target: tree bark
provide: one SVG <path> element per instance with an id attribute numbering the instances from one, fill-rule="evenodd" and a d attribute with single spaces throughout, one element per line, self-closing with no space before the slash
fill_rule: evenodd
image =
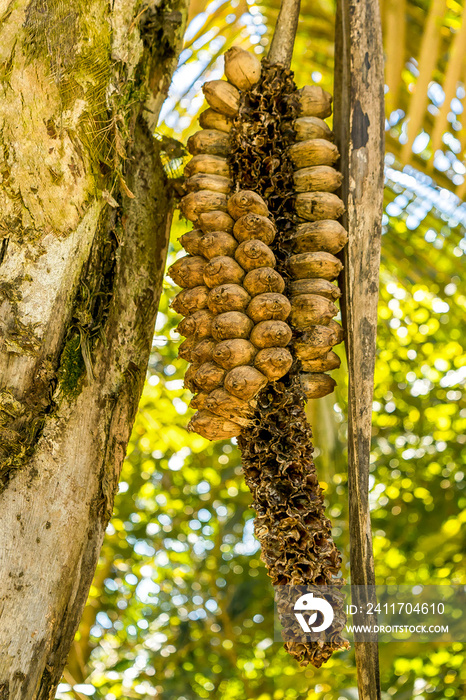
<path id="1" fill-rule="evenodd" d="M 347 207 L 343 222 L 349 233 L 349 240 L 344 252 L 343 307 L 349 375 L 348 414 L 348 478 L 351 582 L 353 602 L 360 611 L 353 619 L 355 625 L 369 625 L 374 623 L 374 616 L 364 614 L 366 601 L 373 602 L 375 581 L 368 489 L 370 458 L 373 385 L 375 358 L 381 231 L 381 221 L 383 208 L 384 106 L 383 88 L 384 84 L 381 21 L 377 0 L 338 0 L 337 9 L 335 57 L 335 133 L 340 152 L 344 178 L 341 195 Z M 379 700 L 380 692 L 377 634 L 372 642 L 360 642 L 355 636 L 355 650 L 360 700 Z"/>
<path id="2" fill-rule="evenodd" d="M 171 188 L 161 165 L 160 144 L 151 135 L 176 63 L 186 12 L 186 1 L 83 0 L 4 0 L 0 10 L 0 320 L 0 472 L 2 479 L 0 516 L 3 544 L 0 561 L 0 700 L 53 699 L 85 603 L 109 517 L 128 440 L 144 381 L 164 268 L 172 208 Z"/>

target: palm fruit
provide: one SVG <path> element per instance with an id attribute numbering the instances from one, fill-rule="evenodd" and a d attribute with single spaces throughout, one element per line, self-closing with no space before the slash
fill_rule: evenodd
<path id="1" fill-rule="evenodd" d="M 268 216 L 268 208 L 263 199 L 253 191 L 242 190 L 232 196 L 228 201 L 228 211 L 232 217 L 236 220 L 249 213 L 264 216 Z"/>
<path id="2" fill-rule="evenodd" d="M 202 191 L 192 192 L 181 199 L 180 208 L 184 216 L 189 220 L 196 224 L 200 224 L 199 216 L 207 212 L 218 211 L 226 212 L 227 201 L 226 194 L 204 190 Z"/>
<path id="3" fill-rule="evenodd" d="M 205 154 L 224 157 L 228 155 L 229 149 L 229 138 L 227 133 L 213 129 L 208 129 L 196 133 L 189 138 L 187 144 L 188 151 L 193 155 Z"/>
<path id="4" fill-rule="evenodd" d="M 195 414 L 188 425 L 188 430 L 196 432 L 208 439 L 224 439 L 234 437 L 239 435 L 241 431 L 241 426 L 237 423 L 217 415 L 206 409 L 202 409 Z"/>
<path id="5" fill-rule="evenodd" d="M 177 285 L 183 288 L 192 288 L 204 285 L 204 271 L 206 266 L 206 262 L 204 258 L 199 256 L 186 256 L 179 259 L 168 269 L 168 274 Z"/>
<path id="6" fill-rule="evenodd" d="M 212 358 L 213 352 L 216 346 L 216 342 L 210 337 L 207 337 L 200 340 L 196 337 L 195 339 L 195 343 L 192 348 L 190 354 L 190 361 L 197 364 L 201 364 L 210 361 Z"/>
<path id="7" fill-rule="evenodd" d="M 302 294 L 316 294 L 334 301 L 341 297 L 341 290 L 334 284 L 333 284 L 328 280 L 316 278 L 312 278 L 310 279 L 301 279 L 293 281 L 289 284 L 289 289 L 291 297 Z"/>
<path id="8" fill-rule="evenodd" d="M 237 245 L 236 241 L 231 234 L 223 231 L 214 231 L 214 232 L 206 234 L 199 240 L 199 246 L 198 244 L 199 253 L 209 260 L 218 256 L 229 256 L 234 255 Z"/>
<path id="9" fill-rule="evenodd" d="M 229 82 L 241 90 L 248 90 L 254 86 L 259 80 L 261 73 L 261 65 L 256 56 L 238 47 L 232 47 L 225 53 L 225 74 Z"/>
<path id="10" fill-rule="evenodd" d="M 301 253 L 290 256 L 288 263 L 289 270 L 295 279 L 320 278 L 328 280 L 332 280 L 337 278 L 343 267 L 339 259 L 329 253 L 323 252 L 311 252 L 307 253 Z"/>
<path id="11" fill-rule="evenodd" d="M 218 314 L 229 311 L 243 311 L 249 304 L 251 297 L 244 288 L 238 284 L 222 284 L 211 289 L 207 299 L 207 305 L 213 313 Z"/>
<path id="12" fill-rule="evenodd" d="M 234 47 L 225 54 L 225 80 L 213 80 L 203 88 L 209 107 L 200 116 L 201 131 L 190 138 L 188 146 L 193 157 L 185 169 L 187 194 L 181 201 L 182 213 L 197 227 L 180 238 L 189 256 L 175 264 L 171 278 L 185 288 L 174 301 L 173 308 L 187 316 L 178 329 L 188 336 L 180 348 L 180 356 L 193 363 L 186 372 L 186 386 L 196 394 L 190 404 L 196 411 L 188 427 L 209 439 L 238 438 L 246 481 L 252 492 L 258 515 L 255 526 L 262 548 L 262 556 L 273 583 L 299 585 L 329 583 L 342 586 L 343 578 L 337 578 L 341 559 L 332 539 L 312 458 L 311 430 L 304 411 L 305 399 L 322 397 L 333 391 L 335 381 L 326 373 L 338 367 L 341 361 L 332 348 L 343 339 L 343 328 L 334 320 L 341 291 L 334 282 L 343 267 L 336 256 L 347 242 L 347 233 L 337 220 L 345 209 L 336 193 L 342 181 L 335 164 L 340 157 L 325 119 L 331 114 L 331 96 L 318 85 L 297 89 L 288 70 Z M 304 645 L 288 640 L 285 648 L 301 662 L 320 666 L 334 650 L 346 645 L 340 634 L 345 619 L 340 602 L 335 603 L 330 642 L 320 638 Z"/>
<path id="13" fill-rule="evenodd" d="M 220 80 L 215 80 L 207 83 L 203 86 L 203 92 L 209 105 L 216 111 L 222 114 L 230 117 L 236 115 L 238 111 L 240 95 L 239 90 L 226 81 Z"/>
<path id="14" fill-rule="evenodd" d="M 270 381 L 274 381 L 284 376 L 292 366 L 293 361 L 293 357 L 290 351 L 282 347 L 269 347 L 259 351 L 255 357 L 254 362 L 254 366 L 267 377 Z"/>
<path id="15" fill-rule="evenodd" d="M 258 348 L 275 347 L 286 347 L 291 340 L 292 334 L 290 327 L 282 321 L 268 320 L 270 321 L 262 321 L 255 325 L 250 335 L 251 342 Z"/>
<path id="16" fill-rule="evenodd" d="M 243 283 L 245 290 L 252 296 L 268 292 L 273 292 L 282 293 L 285 289 L 285 282 L 282 276 L 272 268 L 266 267 L 251 270 L 245 277 Z"/>
<path id="17" fill-rule="evenodd" d="M 336 384 L 335 380 L 327 374 L 323 373 L 312 373 L 308 374 L 301 374 L 301 382 L 304 392 L 308 398 L 320 398 L 327 395 L 333 391 Z"/>
<path id="18" fill-rule="evenodd" d="M 253 367 L 246 365 L 235 367 L 226 374 L 224 383 L 225 389 L 238 398 L 248 401 L 254 398 L 257 394 L 267 383 L 267 379 L 260 371 Z"/>
<path id="19" fill-rule="evenodd" d="M 294 182 L 296 191 L 303 193 L 310 191 L 322 191 L 333 192 L 341 186 L 343 177 L 337 170 L 327 165 L 315 165 L 317 166 L 307 167 L 297 170 L 294 174 Z"/>
<path id="20" fill-rule="evenodd" d="M 216 389 L 209 393 L 205 401 L 205 407 L 215 415 L 230 419 L 244 427 L 250 424 L 257 404 L 255 401 L 245 401 L 234 396 L 224 389 Z"/>
<path id="21" fill-rule="evenodd" d="M 212 313 L 207 309 L 201 309 L 184 318 L 180 323 L 177 328 L 179 334 L 186 337 L 191 336 L 196 336 L 196 338 L 201 339 L 205 337 L 210 337 L 213 325 L 214 317 Z"/>
<path id="22" fill-rule="evenodd" d="M 175 298 L 171 304 L 171 307 L 178 313 L 186 316 L 193 312 L 204 308 L 208 306 L 209 289 L 204 286 L 199 286 L 181 291 Z"/>
<path id="23" fill-rule="evenodd" d="M 228 178 L 220 175 L 214 174 L 197 173 L 186 180 L 185 185 L 188 192 L 202 190 L 206 189 L 226 194 L 231 190 L 231 180 Z"/>
<path id="24" fill-rule="evenodd" d="M 331 103 L 332 105 L 332 96 L 320 87 L 316 85 L 306 86 L 299 90 L 300 115 L 304 117 L 316 117 L 325 118 L 330 116 L 332 112 Z"/>
<path id="25" fill-rule="evenodd" d="M 304 330 L 315 325 L 327 325 L 332 318 L 338 314 L 338 309 L 335 304 L 322 296 L 310 294 L 302 294 L 293 297 L 291 307 L 291 323 L 297 328 Z"/>
<path id="26" fill-rule="evenodd" d="M 287 297 L 282 294 L 274 293 L 265 293 L 255 296 L 248 306 L 246 312 L 249 317 L 256 323 L 266 320 L 275 319 L 285 321 L 291 313 L 291 305 Z"/>
<path id="27" fill-rule="evenodd" d="M 181 244 L 188 254 L 195 256 L 199 256 L 199 244 L 200 240 L 204 234 L 201 229 L 194 229 L 187 232 L 180 237 Z"/>
<path id="28" fill-rule="evenodd" d="M 311 139 L 326 139 L 332 142 L 334 135 L 324 120 L 317 117 L 309 116 L 307 117 L 300 117 L 294 121 L 293 126 L 296 141 L 307 141 Z"/>
<path id="29" fill-rule="evenodd" d="M 243 313 L 235 311 L 222 313 L 216 316 L 212 324 L 212 336 L 217 340 L 223 340 L 233 338 L 242 338 L 246 339 L 250 336 L 253 325 L 253 323 L 249 317 Z"/>
<path id="30" fill-rule="evenodd" d="M 310 221 L 317 221 L 327 219 L 337 219 L 343 214 L 345 209 L 342 201 L 338 196 L 330 192 L 307 192 L 296 195 L 296 212 L 300 218 Z"/>
<path id="31" fill-rule="evenodd" d="M 348 237 L 346 231 L 340 223 L 334 220 L 322 220 L 312 223 L 304 223 L 296 226 L 295 230 L 290 237 L 290 241 L 293 251 L 297 253 L 306 252 L 314 252 L 323 251 L 335 254 L 341 250 L 346 244 Z"/>
<path id="32" fill-rule="evenodd" d="M 302 361 L 302 368 L 304 372 L 324 372 L 335 369 L 340 367 L 341 361 L 338 355 L 334 351 L 329 351 L 325 356 L 318 358 L 314 360 L 307 360 Z"/>
<path id="33" fill-rule="evenodd" d="M 235 258 L 242 268 L 248 272 L 254 269 L 267 267 L 274 268 L 276 263 L 274 254 L 266 244 L 259 240 L 248 240 L 238 245 L 235 254 Z"/>
<path id="34" fill-rule="evenodd" d="M 204 129 L 214 129 L 222 132 L 229 133 L 233 125 L 233 120 L 230 118 L 218 112 L 211 108 L 209 108 L 200 114 L 199 120 L 200 126 Z"/>
<path id="35" fill-rule="evenodd" d="M 292 162 L 296 169 L 306 168 L 310 166 L 331 166 L 339 159 L 339 153 L 337 147 L 332 143 L 325 139 L 310 139 L 310 140 L 295 143 L 289 150 L 289 155 Z"/>
<path id="36" fill-rule="evenodd" d="M 244 269 L 232 258 L 228 256 L 216 256 L 204 268 L 203 280 L 208 287 L 212 288 L 224 284 L 240 284 L 245 275 Z"/>
<path id="37" fill-rule="evenodd" d="M 234 220 L 224 211 L 216 210 L 203 213 L 199 216 L 199 225 L 204 233 L 208 233 L 216 231 L 225 231 L 229 233 L 233 232 Z"/>
<path id="38" fill-rule="evenodd" d="M 237 366 L 248 365 L 252 364 L 257 351 L 249 340 L 236 338 L 234 338 L 217 343 L 213 352 L 212 356 L 214 360 L 218 365 L 226 370 L 230 370 Z"/>
<path id="39" fill-rule="evenodd" d="M 225 371 L 213 362 L 203 362 L 195 374 L 195 381 L 197 385 L 205 391 L 209 392 L 222 384 L 225 376 Z"/>
<path id="40" fill-rule="evenodd" d="M 233 233 L 237 241 L 241 243 L 244 241 L 254 239 L 259 240 L 268 245 L 272 243 L 275 237 L 276 232 L 276 228 L 272 221 L 267 217 L 252 213 L 247 213 L 236 221 L 233 229 Z"/>
<path id="41" fill-rule="evenodd" d="M 230 172 L 228 162 L 226 158 L 211 155 L 203 153 L 195 156 L 189 161 L 185 167 L 185 177 L 188 178 L 196 174 L 213 174 L 219 176 L 229 177 Z"/>

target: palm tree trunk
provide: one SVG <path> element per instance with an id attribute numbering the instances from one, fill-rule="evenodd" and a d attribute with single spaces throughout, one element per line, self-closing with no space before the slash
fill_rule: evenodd
<path id="1" fill-rule="evenodd" d="M 113 502 L 121 465 L 143 385 L 162 280 L 172 208 L 171 190 L 161 165 L 160 146 L 151 133 L 176 63 L 186 13 L 185 0 L 140 3 L 135 0 L 66 0 L 23 0 L 8 2 L 0 20 L 0 203 L 0 318 L 0 471 L 2 482 L 0 517 L 3 540 L 0 569 L 0 698 L 12 700 L 52 699 L 85 603 Z"/>
<path id="2" fill-rule="evenodd" d="M 340 152 L 344 177 L 342 195 L 347 208 L 343 223 L 349 234 L 349 240 L 344 253 L 344 311 L 347 342 L 349 381 L 348 412 L 348 475 L 351 583 L 353 587 L 353 602 L 363 612 L 366 600 L 373 600 L 375 579 L 368 494 L 373 385 L 377 320 L 377 310 L 382 211 L 383 207 L 384 105 L 383 91 L 384 87 L 382 36 L 378 0 L 339 0 L 336 29 L 335 104 L 335 131 Z M 355 641 L 355 649 L 360 700 L 376 700 L 380 698 L 380 687 L 377 636 L 374 641 L 366 642 Z M 354 616 L 354 624 L 370 624 L 374 618 L 361 612 Z"/>

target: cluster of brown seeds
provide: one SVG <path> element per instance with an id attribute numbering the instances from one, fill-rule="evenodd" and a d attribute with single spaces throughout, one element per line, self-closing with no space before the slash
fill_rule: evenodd
<path id="1" fill-rule="evenodd" d="M 295 352 L 302 364 L 301 382 L 307 398 L 319 398 L 332 392 L 336 383 L 326 372 L 340 367 L 340 359 L 331 348 L 343 340 L 343 329 L 333 318 L 339 313 L 335 303 L 341 295 L 340 289 L 332 283 L 342 270 L 342 264 L 335 255 L 343 248 L 347 241 L 347 232 L 337 220 L 344 212 L 343 201 L 333 192 L 341 186 L 342 176 L 333 166 L 339 156 L 338 150 L 332 142 L 333 134 L 323 119 L 331 115 L 331 96 L 317 86 L 308 86 L 300 90 L 301 116 L 293 123 L 296 141 L 289 149 L 289 156 L 295 169 L 294 174 L 296 223 L 289 239 L 292 253 L 287 262 L 289 274 L 293 281 L 289 285 L 292 306 L 291 325 L 303 333 L 295 344 Z"/>
<path id="2" fill-rule="evenodd" d="M 316 85 L 297 90 L 291 71 L 233 47 L 225 54 L 226 81 L 213 81 L 203 86 L 209 107 L 200 117 L 201 131 L 190 138 L 187 145 L 193 157 L 186 168 L 188 194 L 182 201 L 182 212 L 197 227 L 180 238 L 188 255 L 171 266 L 170 275 L 183 289 L 173 303 L 174 309 L 185 316 L 178 329 L 186 337 L 179 354 L 192 363 L 186 375 L 186 386 L 196 393 L 191 405 L 199 409 L 188 427 L 213 440 L 238 435 L 245 479 L 251 491 L 256 512 L 255 530 L 269 575 L 278 592 L 278 612 L 287 633 L 286 650 L 301 663 L 319 666 L 337 649 L 347 646 L 340 634 L 346 618 L 339 596 L 332 596 L 335 615 L 331 628 L 314 640 L 302 642 L 300 631 L 289 624 L 287 585 L 340 586 L 345 582 L 339 574 L 342 559 L 333 541 L 313 460 L 312 432 L 305 415 L 305 397 L 318 398 L 334 390 L 334 380 L 326 373 L 340 364 L 332 348 L 344 338 L 341 326 L 334 320 L 341 291 L 333 283 L 342 267 L 335 255 L 345 244 L 348 236 L 337 220 L 344 210 L 341 200 L 333 193 L 341 183 L 341 175 L 332 167 L 339 155 L 324 119 L 331 114 L 331 96 Z"/>
<path id="3" fill-rule="evenodd" d="M 210 439 L 237 436 L 249 422 L 256 406 L 255 397 L 267 383 L 281 378 L 290 369 L 293 358 L 286 346 L 290 343 L 292 332 L 286 321 L 291 311 L 290 302 L 284 294 L 285 281 L 275 269 L 276 259 L 269 246 L 277 233 L 264 200 L 254 192 L 244 190 L 230 196 L 209 190 L 199 190 L 186 195 L 181 202 L 182 211 L 198 228 L 182 236 L 182 245 L 189 254 L 172 265 L 168 274 L 182 288 L 171 306 L 186 317 L 177 328 L 187 338 L 180 348 L 180 356 L 192 363 L 185 375 L 186 386 L 196 394 L 190 405 L 199 409 L 190 422 L 189 428 Z M 216 229 L 219 218 L 223 229 Z"/>
<path id="4" fill-rule="evenodd" d="M 177 330 L 187 338 L 180 348 L 180 356 L 192 363 L 186 374 L 186 386 L 197 395 L 190 404 L 198 410 L 188 427 L 211 440 L 237 436 L 248 423 L 256 405 L 253 399 L 268 382 L 280 379 L 290 369 L 293 359 L 289 346 L 292 336 L 287 320 L 300 333 L 293 344 L 294 354 L 301 362 L 301 383 L 307 398 L 318 398 L 332 392 L 336 383 L 326 372 L 338 367 L 341 361 L 331 348 L 343 339 L 342 327 L 332 318 L 339 313 L 335 303 L 342 293 L 332 282 L 343 267 L 335 254 L 346 244 L 347 234 L 337 220 L 345 208 L 334 191 L 341 185 L 341 174 L 332 167 L 340 155 L 332 140 L 332 133 L 323 119 L 331 114 L 331 96 L 316 85 L 298 91 L 300 115 L 293 123 L 295 142 L 287 152 L 294 169 L 295 201 L 295 224 L 287 242 L 291 252 L 287 261 L 287 274 L 291 279 L 285 292 L 285 280 L 276 270 L 275 256 L 270 247 L 278 233 L 265 201 L 253 191 L 244 190 L 231 194 L 235 189 L 228 160 L 231 150 L 230 133 L 240 106 L 241 92 L 251 89 L 260 79 L 261 65 L 255 56 L 235 47 L 225 54 L 225 72 L 227 79 L 208 82 L 203 88 L 209 107 L 199 116 L 202 129 L 188 139 L 188 148 L 193 157 L 185 169 L 187 194 L 181 201 L 181 212 L 197 227 L 180 237 L 187 254 L 170 268 L 170 276 L 183 289 L 171 306 L 186 317 Z"/>

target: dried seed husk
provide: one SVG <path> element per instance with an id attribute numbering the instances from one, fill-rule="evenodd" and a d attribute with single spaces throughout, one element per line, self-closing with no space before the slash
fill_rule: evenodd
<path id="1" fill-rule="evenodd" d="M 240 94 L 237 88 L 226 81 L 220 80 L 214 80 L 205 83 L 202 89 L 208 103 L 214 110 L 228 116 L 235 116 L 239 109 Z"/>
<path id="2" fill-rule="evenodd" d="M 171 303 L 171 308 L 177 313 L 186 316 L 193 312 L 207 307 L 207 301 L 209 293 L 209 289 L 203 285 L 189 289 L 182 290 Z"/>
<path id="3" fill-rule="evenodd" d="M 190 364 L 187 369 L 184 376 L 184 387 L 193 393 L 196 393 L 199 389 L 196 384 L 195 380 L 195 376 L 200 365 L 194 364 Z"/>
<path id="4" fill-rule="evenodd" d="M 218 314 L 230 311 L 241 311 L 245 310 L 251 300 L 250 296 L 242 286 L 235 284 L 223 284 L 215 287 L 211 290 L 207 301 L 207 305 L 214 314 Z"/>
<path id="5" fill-rule="evenodd" d="M 250 241 L 245 241 L 238 246 L 235 252 L 235 258 L 244 270 L 248 272 L 254 269 L 266 267 L 274 268 L 276 264 L 276 259 L 271 249 L 266 244 L 259 240 L 248 240 Z"/>
<path id="6" fill-rule="evenodd" d="M 301 361 L 313 360 L 327 355 L 331 348 L 339 343 L 336 331 L 329 326 L 315 326 L 303 334 L 302 337 L 295 341 L 294 347 L 296 355 Z"/>
<path id="7" fill-rule="evenodd" d="M 211 332 L 212 322 L 214 318 L 213 314 L 207 309 L 202 309 L 195 312 L 181 321 L 177 328 L 179 334 L 186 337 L 190 336 L 194 336 L 199 340 L 211 336 Z"/>
<path id="8" fill-rule="evenodd" d="M 225 376 L 225 370 L 220 367 L 214 362 L 204 362 L 199 368 L 195 376 L 195 381 L 197 385 L 205 391 L 209 392 L 222 384 Z"/>
<path id="9" fill-rule="evenodd" d="M 185 177 L 189 177 L 199 173 L 210 174 L 214 174 L 219 176 L 230 177 L 230 171 L 227 159 L 222 157 L 205 154 L 200 154 L 193 157 L 186 165 L 184 171 Z"/>
<path id="10" fill-rule="evenodd" d="M 339 156 L 339 152 L 336 145 L 325 139 L 311 139 L 307 141 L 298 142 L 290 146 L 289 151 L 289 155 L 292 162 L 296 169 L 312 166 L 325 165 L 330 166 L 338 160 Z"/>
<path id="11" fill-rule="evenodd" d="M 261 73 L 261 64 L 259 60 L 255 55 L 236 46 L 232 46 L 224 55 L 225 65 L 225 75 L 229 82 L 241 90 L 249 90 L 259 81 Z"/>
<path id="12" fill-rule="evenodd" d="M 343 178 L 342 174 L 330 166 L 324 165 L 318 165 L 297 170 L 294 174 L 294 181 L 296 192 L 322 191 L 333 192 L 339 188 L 342 182 Z"/>
<path id="13" fill-rule="evenodd" d="M 262 293 L 269 292 L 273 292 L 282 293 L 285 288 L 285 283 L 280 274 L 270 267 L 265 267 L 250 271 L 245 277 L 243 281 L 243 286 L 252 297 Z"/>
<path id="14" fill-rule="evenodd" d="M 290 342 L 292 335 L 290 327 L 283 321 L 270 320 L 268 321 L 263 321 L 254 326 L 250 335 L 250 340 L 257 348 L 276 347 L 285 347 Z"/>
<path id="15" fill-rule="evenodd" d="M 201 409 L 206 408 L 206 401 L 209 395 L 208 393 L 200 392 L 195 395 L 193 399 L 191 399 L 189 406 L 194 409 Z"/>
<path id="16" fill-rule="evenodd" d="M 252 213 L 248 213 L 238 219 L 235 224 L 233 229 L 233 233 L 238 242 L 241 243 L 247 240 L 257 239 L 269 246 L 273 241 L 276 234 L 276 228 L 273 222 L 267 217 Z"/>
<path id="17" fill-rule="evenodd" d="M 243 313 L 235 311 L 222 313 L 216 316 L 212 324 L 212 336 L 219 341 L 234 338 L 249 338 L 249 336 L 253 327 L 253 322 Z"/>
<path id="18" fill-rule="evenodd" d="M 233 258 L 226 256 L 217 256 L 207 263 L 204 270 L 204 280 L 206 285 L 211 288 L 224 284 L 240 284 L 245 274 L 243 269 Z"/>
<path id="19" fill-rule="evenodd" d="M 341 325 L 336 321 L 332 319 L 329 323 L 328 325 L 335 333 L 337 337 L 337 344 L 341 343 L 344 339 L 345 335 L 345 332 Z"/>
<path id="20" fill-rule="evenodd" d="M 300 107 L 301 107 L 300 116 L 303 117 L 315 117 L 324 118 L 329 117 L 332 113 L 332 95 L 317 85 L 313 85 L 311 86 L 306 86 L 298 90 Z"/>
<path id="21" fill-rule="evenodd" d="M 304 252 L 314 252 L 321 251 L 335 254 L 341 250 L 346 244 L 348 240 L 348 235 L 345 229 L 338 221 L 332 220 L 322 220 L 314 222 L 310 222 L 299 224 L 291 235 L 290 239 L 293 251 L 297 253 Z"/>
<path id="22" fill-rule="evenodd" d="M 258 370 L 254 367 L 246 365 L 235 367 L 226 374 L 224 384 L 226 390 L 238 398 L 248 401 L 256 396 L 259 391 L 267 384 L 267 378 Z"/>
<path id="23" fill-rule="evenodd" d="M 203 276 L 206 265 L 206 260 L 200 256 L 186 256 L 177 260 L 168 270 L 168 274 L 175 283 L 182 288 L 192 288 L 205 285 Z"/>
<path id="24" fill-rule="evenodd" d="M 327 192 L 317 192 L 313 193 L 301 193 L 296 196 L 295 207 L 298 216 L 309 221 L 317 221 L 327 219 L 337 219 L 344 213 L 345 209 L 343 202 L 337 195 Z"/>
<path id="25" fill-rule="evenodd" d="M 230 192 L 232 183 L 230 179 L 226 177 L 213 174 L 198 173 L 188 178 L 185 182 L 186 188 L 188 192 L 206 190 L 214 191 L 226 194 Z"/>
<path id="26" fill-rule="evenodd" d="M 248 213 L 257 214 L 263 216 L 268 216 L 269 213 L 268 208 L 265 202 L 256 192 L 249 190 L 240 190 L 229 198 L 228 203 L 228 211 L 233 218 L 237 220 Z"/>
<path id="27" fill-rule="evenodd" d="M 198 342 L 198 339 L 191 336 L 185 339 L 180 345 L 178 351 L 178 356 L 187 361 L 188 362 L 192 362 L 193 360 L 192 356 L 192 352 L 195 346 Z"/>
<path id="28" fill-rule="evenodd" d="M 338 300 L 341 296 L 341 289 L 328 280 L 316 278 L 313 279 L 302 279 L 291 282 L 289 286 L 291 297 L 302 294 L 315 294 L 326 298 L 333 301 Z"/>
<path id="29" fill-rule="evenodd" d="M 205 129 L 197 132 L 188 138 L 187 145 L 188 152 L 193 155 L 197 155 L 203 153 L 216 156 L 227 157 L 230 151 L 230 143 L 228 134 L 214 129 Z"/>
<path id="30" fill-rule="evenodd" d="M 199 243 L 199 253 L 209 260 L 215 257 L 222 256 L 233 256 L 237 246 L 237 240 L 230 234 L 223 231 L 214 231 L 203 236 Z"/>
<path id="31" fill-rule="evenodd" d="M 191 351 L 191 361 L 197 364 L 200 364 L 211 361 L 213 352 L 216 346 L 216 341 L 209 337 L 207 337 L 199 341 L 197 337 L 195 339 L 195 343 Z"/>
<path id="32" fill-rule="evenodd" d="M 338 309 L 333 302 L 321 296 L 308 294 L 293 296 L 291 307 L 291 322 L 297 329 L 304 330 L 315 325 L 327 325 L 332 318 L 338 314 Z"/>
<path id="33" fill-rule="evenodd" d="M 291 313 L 291 303 L 285 295 L 276 293 L 263 293 L 254 297 L 250 303 L 246 311 L 247 315 L 256 323 L 267 320 L 273 319 L 285 321 Z"/>
<path id="34" fill-rule="evenodd" d="M 206 408 L 216 415 L 233 420 L 243 427 L 250 424 L 257 402 L 253 400 L 249 402 L 240 399 L 234 396 L 222 388 L 211 391 L 206 400 Z"/>
<path id="35" fill-rule="evenodd" d="M 195 256 L 199 255 L 199 242 L 201 238 L 204 234 L 201 229 L 194 229 L 187 232 L 180 237 L 179 240 L 183 248 L 191 255 Z"/>
<path id="36" fill-rule="evenodd" d="M 332 142 L 335 136 L 325 121 L 317 117 L 308 116 L 310 117 L 301 117 L 295 120 L 292 127 L 294 128 L 296 141 L 303 141 L 320 138 L 325 139 Z"/>
<path id="37" fill-rule="evenodd" d="M 307 398 L 310 399 L 321 398 L 333 392 L 337 382 L 327 374 L 321 373 L 310 373 L 308 374 L 301 374 L 300 379 L 303 390 Z"/>
<path id="38" fill-rule="evenodd" d="M 288 260 L 288 268 L 292 276 L 296 279 L 320 278 L 328 280 L 335 279 L 343 268 L 343 266 L 339 259 L 327 252 L 311 252 L 307 253 L 301 253 L 291 256 Z"/>
<path id="39" fill-rule="evenodd" d="M 283 347 L 271 347 L 260 350 L 257 354 L 254 361 L 254 366 L 267 377 L 269 381 L 275 381 L 283 377 L 290 370 L 293 360 L 290 351 Z"/>
<path id="40" fill-rule="evenodd" d="M 199 225 L 204 233 L 208 233 L 220 230 L 230 233 L 233 231 L 234 221 L 225 211 L 212 211 L 200 215 L 199 220 Z"/>
<path id="41" fill-rule="evenodd" d="M 199 434 L 205 438 L 211 440 L 217 440 L 231 438 L 239 435 L 241 431 L 241 426 L 234 422 L 220 416 L 214 414 L 208 410 L 202 409 L 194 414 L 188 425 L 188 430 Z"/>
<path id="42" fill-rule="evenodd" d="M 218 210 L 226 212 L 227 206 L 227 198 L 225 194 L 204 190 L 197 192 L 192 192 L 182 198 L 180 204 L 180 209 L 183 215 L 189 220 L 194 222 L 196 226 L 199 222 L 199 216 L 204 213 Z"/>
<path id="43" fill-rule="evenodd" d="M 209 108 L 200 114 L 199 120 L 200 126 L 204 129 L 214 129 L 225 133 L 229 133 L 233 125 L 233 120 L 225 115 L 218 112 L 211 108 Z"/>
<path id="44" fill-rule="evenodd" d="M 306 360 L 302 361 L 302 368 L 303 372 L 317 372 L 315 373 L 330 371 L 340 367 L 341 361 L 338 355 L 333 351 L 329 351 L 325 356 L 312 360 Z"/>
<path id="45" fill-rule="evenodd" d="M 230 370 L 238 366 L 251 364 L 256 354 L 256 349 L 251 342 L 245 339 L 234 338 L 217 343 L 212 355 L 214 361 L 226 370 Z"/>

